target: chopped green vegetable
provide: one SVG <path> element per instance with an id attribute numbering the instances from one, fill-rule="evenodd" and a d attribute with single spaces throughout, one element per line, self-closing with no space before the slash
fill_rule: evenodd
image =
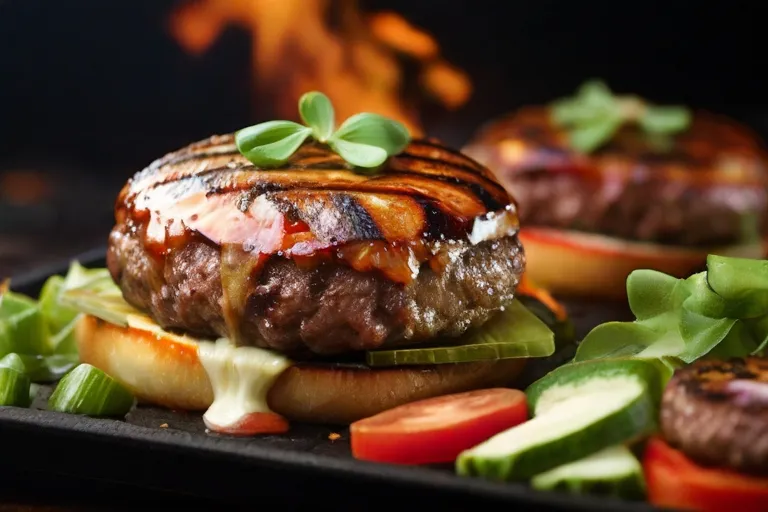
<path id="1" fill-rule="evenodd" d="M 57 381 L 78 364 L 79 360 L 77 354 L 57 354 L 45 356 L 39 355 L 28 355 L 24 354 L 19 356 L 24 365 L 26 375 L 34 382 L 45 383 Z"/>
<path id="2" fill-rule="evenodd" d="M 73 261 L 65 277 L 56 275 L 49 278 L 44 284 L 38 302 L 24 295 L 7 290 L 7 283 L 0 304 L 0 357 L 13 352 L 23 356 L 35 356 L 48 357 L 56 355 L 66 356 L 70 359 L 77 354 L 73 331 L 81 314 L 79 310 L 64 303 L 61 296 L 70 289 L 81 289 L 96 291 L 110 297 L 114 295 L 115 286 L 106 268 L 88 269 Z M 40 376 L 48 380 L 59 371 L 36 372 L 27 374 L 33 379 Z M 45 364 L 50 368 L 62 365 L 56 363 L 52 366 Z"/>
<path id="3" fill-rule="evenodd" d="M 48 408 L 54 411 L 93 416 L 125 416 L 133 406 L 135 401 L 131 393 L 120 384 L 102 371 L 88 364 L 81 364 L 62 378 L 50 398 L 48 404 Z"/>
<path id="4" fill-rule="evenodd" d="M 642 468 L 637 458 L 628 448 L 622 445 L 618 445 L 604 449 L 583 459 L 563 465 L 536 476 L 531 480 L 531 485 L 534 489 L 541 490 L 605 496 L 612 496 L 624 499 L 642 499 L 645 495 L 645 482 Z"/>
<path id="5" fill-rule="evenodd" d="M 3 300 L 0 306 L 0 357 L 13 352 L 27 354 L 39 353 L 44 350 L 44 333 L 41 315 L 39 307 L 34 300 L 24 295 L 9 291 L 3 294 Z"/>
<path id="6" fill-rule="evenodd" d="M 75 330 L 80 318 L 79 313 L 71 322 L 53 335 L 49 337 L 49 344 L 54 354 L 62 355 L 73 354 L 77 354 L 77 348 L 75 336 Z"/>
<path id="7" fill-rule="evenodd" d="M 30 389 L 31 383 L 29 378 L 21 372 L 12 367 L 4 366 L 0 366 L 0 406 L 28 407 L 31 403 L 30 394 Z"/>
<path id="8" fill-rule="evenodd" d="M 13 353 L 11 353 L 0 359 L 0 367 L 5 368 L 10 368 L 15 370 L 21 373 L 25 373 L 26 367 L 20 355 Z"/>
<path id="9" fill-rule="evenodd" d="M 64 288 L 65 280 L 63 276 L 55 275 L 47 279 L 42 288 L 38 301 L 41 309 L 44 313 L 45 318 L 45 322 L 50 332 L 54 332 L 58 329 L 62 328 L 70 322 L 77 316 L 78 312 L 65 307 L 60 304 L 60 296 Z"/>
<path id="10" fill-rule="evenodd" d="M 54 382 L 69 372 L 78 362 L 77 349 L 74 337 L 75 326 L 82 313 L 77 308 L 67 304 L 62 300 L 65 293 L 72 291 L 88 292 L 105 300 L 122 299 L 119 289 L 114 285 L 107 269 L 86 269 L 76 262 L 72 262 L 66 276 L 52 276 L 44 283 L 38 302 L 24 295 L 10 291 L 7 279 L 0 284 L 0 405 L 29 406 L 39 387 L 32 382 Z"/>
<path id="11" fill-rule="evenodd" d="M 366 354 L 367 363 L 371 366 L 414 365 L 465 362 L 516 358 L 545 357 L 552 355 L 555 351 L 554 334 L 537 316 L 532 313 L 516 299 L 506 309 L 479 328 L 468 333 L 461 338 L 460 344 L 446 346 L 370 351 Z"/>

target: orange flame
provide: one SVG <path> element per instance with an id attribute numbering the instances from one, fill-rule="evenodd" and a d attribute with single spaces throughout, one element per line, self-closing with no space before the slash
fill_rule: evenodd
<path id="1" fill-rule="evenodd" d="M 362 13 L 355 0 L 200 0 L 185 5 L 172 13 L 170 26 L 172 35 L 185 50 L 192 54 L 201 54 L 211 46 L 228 25 L 235 24 L 249 29 L 253 35 L 252 42 L 253 68 L 257 81 L 256 101 L 272 101 L 275 113 L 287 119 L 296 119 L 297 99 L 306 91 L 319 90 L 328 95 L 335 105 L 339 122 L 360 111 L 374 112 L 404 122 L 414 136 L 423 135 L 417 110 L 401 98 L 405 78 L 400 57 L 410 58 L 418 64 L 420 86 L 447 109 L 456 109 L 468 100 L 472 91 L 472 84 L 464 72 L 445 62 L 433 37 L 412 25 L 400 15 L 389 12 L 367 16 Z M 327 20 L 332 14 L 338 18 L 338 28 L 334 29 Z"/>

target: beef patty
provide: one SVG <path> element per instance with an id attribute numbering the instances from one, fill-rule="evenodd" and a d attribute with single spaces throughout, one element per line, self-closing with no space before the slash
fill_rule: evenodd
<path id="1" fill-rule="evenodd" d="M 698 112 L 690 129 L 672 139 L 671 147 L 661 148 L 636 128 L 624 127 L 609 144 L 590 155 L 579 154 L 568 147 L 566 134 L 551 123 L 547 108 L 529 107 L 491 123 L 478 133 L 464 151 L 490 168 L 518 200 L 522 225 L 577 230 L 603 234 L 629 240 L 693 247 L 722 246 L 754 242 L 768 234 L 768 187 L 766 155 L 760 141 L 746 129 L 726 119 Z"/>
<path id="2" fill-rule="evenodd" d="M 399 344 L 429 340 L 437 336 L 453 336 L 463 333 L 469 326 L 481 324 L 511 300 L 524 267 L 524 256 L 516 236 L 472 246 L 464 245 L 448 249 L 451 260 L 442 272 L 435 272 L 426 264 L 415 280 L 404 286 L 373 272 L 360 272 L 340 263 L 327 263 L 312 269 L 300 269 L 293 260 L 272 258 L 250 286 L 242 327 L 246 340 L 254 345 L 296 355 L 343 353 L 352 350 L 374 349 L 386 344 Z M 203 336 L 230 336 L 223 314 L 219 248 L 204 241 L 190 242 L 160 262 L 145 250 L 138 238 L 123 227 L 111 233 L 108 264 L 128 303 L 148 312 L 163 328 L 180 329 Z"/>
<path id="3" fill-rule="evenodd" d="M 239 155 L 230 135 L 205 140 L 159 159 L 127 183 L 117 200 L 117 223 L 109 238 L 107 265 L 127 301 L 151 315 L 160 326 L 206 336 L 219 336 L 296 356 L 325 355 L 428 341 L 440 336 L 453 337 L 487 320 L 512 300 L 526 260 L 516 235 L 518 226 L 515 203 L 489 171 L 467 157 L 430 141 L 415 141 L 376 172 L 358 173 L 325 147 L 307 144 L 281 169 L 259 170 Z"/>

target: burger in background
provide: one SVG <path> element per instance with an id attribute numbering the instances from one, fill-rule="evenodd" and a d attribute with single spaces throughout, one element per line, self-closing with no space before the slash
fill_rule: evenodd
<path id="1" fill-rule="evenodd" d="M 561 99 L 546 106 L 529 106 L 487 124 L 463 150 L 488 168 L 518 200 L 522 229 L 520 235 L 528 258 L 527 273 L 533 281 L 557 295 L 619 297 L 625 294 L 625 279 L 632 270 L 647 267 L 683 278 L 703 268 L 707 253 L 758 258 L 764 257 L 768 223 L 767 155 L 762 142 L 747 128 L 723 117 L 678 106 L 658 106 L 636 96 L 617 96 L 601 81 L 591 81 L 583 85 L 574 97 Z"/>

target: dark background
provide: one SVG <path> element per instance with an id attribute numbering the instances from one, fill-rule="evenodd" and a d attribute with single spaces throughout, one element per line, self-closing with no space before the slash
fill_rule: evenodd
<path id="1" fill-rule="evenodd" d="M 168 34 L 168 14 L 178 2 L 171 0 L 0 0 L 0 171 L 35 171 L 44 173 L 53 190 L 42 204 L 19 206 L 0 193 L 0 276 L 3 272 L 3 235 L 7 262 L 10 245 L 20 245 L 27 235 L 44 236 L 50 247 L 67 246 L 70 253 L 103 240 L 112 222 L 111 209 L 117 190 L 131 174 L 164 153 L 211 134 L 232 131 L 270 114 L 250 109 L 255 77 L 251 77 L 249 33 L 236 27 L 229 28 L 205 54 L 188 56 Z M 764 96 L 768 82 L 763 76 L 765 38 L 756 25 L 760 19 L 759 2 L 729 2 L 659 1 L 627 2 L 444 0 L 360 0 L 366 10 L 392 9 L 436 36 L 446 59 L 469 73 L 475 86 L 472 100 L 453 114 L 428 108 L 426 131 L 459 147 L 484 120 L 526 103 L 541 102 L 572 92 L 585 78 L 602 77 L 617 91 L 634 92 L 661 103 L 682 103 L 726 113 L 754 127 L 764 138 L 768 133 L 768 108 Z"/>

